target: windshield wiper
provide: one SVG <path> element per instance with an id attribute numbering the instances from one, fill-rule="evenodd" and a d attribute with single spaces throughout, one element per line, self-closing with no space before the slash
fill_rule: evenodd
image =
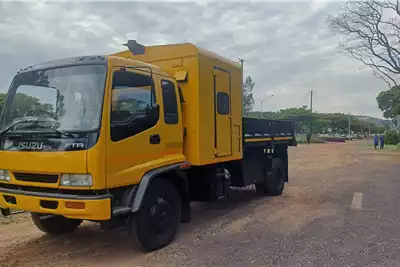
<path id="1" fill-rule="evenodd" d="M 20 124 L 27 123 L 31 123 L 48 122 L 44 120 L 30 119 L 24 119 L 26 120 L 21 120 L 14 123 L 9 126 L 5 129 L 0 132 L 0 136 L 2 136 L 16 126 Z"/>
<path id="2" fill-rule="evenodd" d="M 55 132 L 65 136 L 68 137 L 75 138 L 75 136 L 73 134 L 60 130 L 57 129 L 52 127 L 46 127 L 41 125 L 37 125 L 38 128 L 51 130 Z"/>
<path id="3" fill-rule="evenodd" d="M 69 133 L 56 129 L 52 127 L 47 127 L 40 125 L 38 125 L 38 123 L 45 122 L 49 122 L 46 120 L 28 119 L 24 119 L 26 120 L 21 120 L 14 123 L 2 131 L 0 133 L 0 137 L 2 136 L 16 126 L 20 124 L 27 123 L 34 123 L 36 124 L 35 126 L 39 128 L 52 130 L 53 131 L 65 136 L 74 138 L 75 137 L 73 134 Z"/>

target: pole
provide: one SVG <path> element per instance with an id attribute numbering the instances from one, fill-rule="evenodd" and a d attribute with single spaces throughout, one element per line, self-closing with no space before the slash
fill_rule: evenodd
<path id="1" fill-rule="evenodd" d="M 348 139 L 350 139 L 351 131 L 351 116 L 349 112 L 348 119 Z"/>
<path id="2" fill-rule="evenodd" d="M 397 130 L 400 130 L 400 114 L 397 114 L 396 118 L 397 120 Z"/>
<path id="3" fill-rule="evenodd" d="M 313 102 L 313 90 L 311 90 L 310 95 L 310 126 L 309 133 L 311 137 L 312 134 L 312 118 Z"/>
<path id="4" fill-rule="evenodd" d="M 263 110 L 262 106 L 263 108 L 263 104 L 268 98 L 269 100 L 269 98 L 274 96 L 274 94 L 272 94 L 268 96 L 267 97 L 260 101 L 260 118 L 263 118 Z"/>
<path id="5" fill-rule="evenodd" d="M 241 58 L 238 58 L 239 61 L 241 66 L 242 72 L 242 117 L 245 117 L 245 113 L 244 98 L 244 89 L 243 74 L 243 70 L 244 62 L 245 60 Z"/>
<path id="6" fill-rule="evenodd" d="M 371 131 L 371 124 L 369 124 L 369 129 L 368 134 L 370 137 Z"/>

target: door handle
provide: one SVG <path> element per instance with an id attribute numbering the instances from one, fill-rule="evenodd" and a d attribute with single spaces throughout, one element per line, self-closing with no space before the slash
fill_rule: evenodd
<path id="1" fill-rule="evenodd" d="M 150 144 L 160 144 L 161 138 L 159 134 L 152 134 L 154 135 L 150 135 Z"/>

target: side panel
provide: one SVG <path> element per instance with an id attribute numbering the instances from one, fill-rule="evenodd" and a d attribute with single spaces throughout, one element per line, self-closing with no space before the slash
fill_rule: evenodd
<path id="1" fill-rule="evenodd" d="M 214 105 L 215 131 L 215 154 L 219 157 L 232 155 L 232 136 L 231 113 L 230 114 L 231 106 L 230 101 L 231 97 L 230 78 L 230 73 L 222 69 L 215 68 L 214 71 L 214 98 L 215 96 Z"/>
<path id="2" fill-rule="evenodd" d="M 242 70 L 226 63 L 199 53 L 199 66 L 198 105 L 199 128 L 200 158 L 196 165 L 205 165 L 237 160 L 242 158 L 242 113 L 241 108 L 242 98 Z M 214 74 L 216 69 L 218 69 L 217 73 L 221 78 L 225 75 L 225 81 L 228 80 L 226 72 L 230 73 L 230 92 L 229 96 L 230 102 L 230 126 L 226 132 L 219 135 L 220 144 L 224 141 L 225 151 L 216 151 L 217 146 L 218 136 L 215 135 L 219 130 L 215 119 L 216 93 L 214 90 Z M 226 147 L 228 141 L 230 148 Z M 226 120 L 222 124 L 227 122 Z"/>

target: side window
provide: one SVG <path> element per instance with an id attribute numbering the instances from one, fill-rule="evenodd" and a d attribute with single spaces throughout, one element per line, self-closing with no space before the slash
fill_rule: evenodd
<path id="1" fill-rule="evenodd" d="M 127 138 L 152 127 L 157 123 L 158 117 L 154 120 L 154 116 L 149 116 L 149 111 L 155 102 L 155 97 L 154 92 L 152 89 L 152 81 L 151 76 L 122 70 L 120 71 L 116 71 L 113 76 L 112 89 L 111 123 L 111 137 L 112 141 L 118 141 Z"/>
<path id="2" fill-rule="evenodd" d="M 226 93 L 222 92 L 218 92 L 217 95 L 217 112 L 221 115 L 229 115 L 230 111 L 229 95 Z"/>
<path id="3" fill-rule="evenodd" d="M 178 122 L 178 113 L 177 100 L 175 88 L 174 84 L 171 82 L 166 80 L 162 80 L 161 83 L 163 100 L 164 110 L 164 119 L 166 124 L 177 124 Z"/>

